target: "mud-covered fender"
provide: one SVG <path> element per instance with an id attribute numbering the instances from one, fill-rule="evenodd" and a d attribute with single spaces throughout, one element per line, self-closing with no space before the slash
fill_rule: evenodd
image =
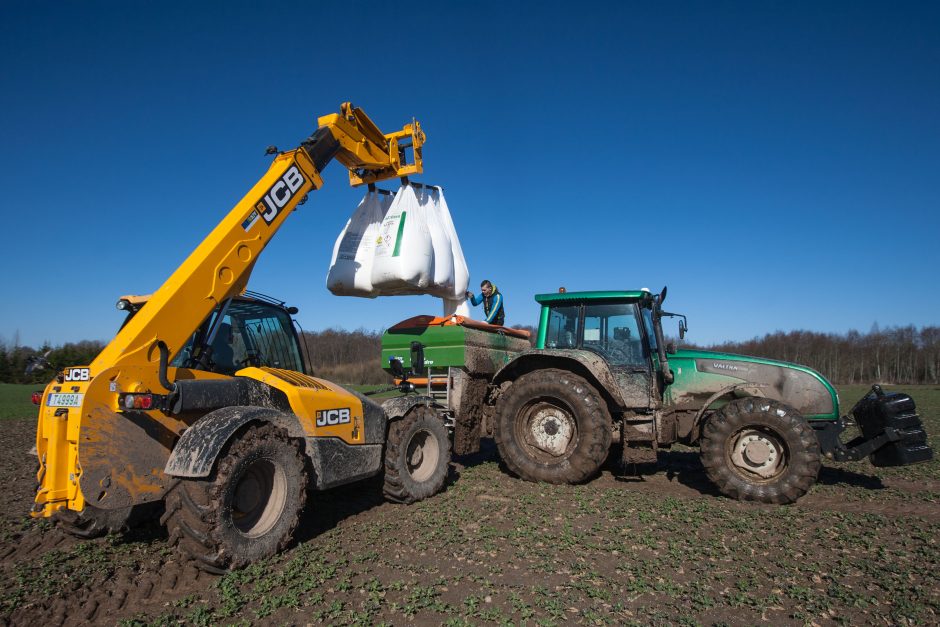
<path id="1" fill-rule="evenodd" d="M 444 409 L 432 397 L 424 395 L 408 395 L 389 399 L 382 403 L 382 408 L 386 413 L 389 422 L 399 419 L 407 414 L 410 410 L 416 406 L 426 406 L 438 409 Z"/>
<path id="2" fill-rule="evenodd" d="M 557 368 L 570 371 L 591 381 L 611 405 L 621 408 L 627 407 L 619 387 L 606 361 L 600 356 L 589 351 L 575 350 L 540 349 L 540 350 L 523 352 L 499 370 L 493 377 L 493 384 L 498 386 L 507 381 L 512 381 L 521 375 L 534 370 L 548 368 Z"/>
<path id="3" fill-rule="evenodd" d="M 303 438 L 305 433 L 297 418 L 292 415 L 269 408 L 248 406 L 231 406 L 210 412 L 191 425 L 182 435 L 173 450 L 163 471 L 169 476 L 192 478 L 207 477 L 211 472 L 215 461 L 226 444 L 239 429 L 251 422 L 267 422 L 282 428 L 292 437 Z"/>
<path id="4" fill-rule="evenodd" d="M 726 386 L 708 397 L 696 414 L 693 421 L 693 433 L 699 429 L 707 411 L 708 411 L 712 404 L 726 396 L 735 398 L 739 398 L 755 396 L 762 397 L 766 396 L 763 389 L 770 387 L 765 384 L 743 383 Z"/>

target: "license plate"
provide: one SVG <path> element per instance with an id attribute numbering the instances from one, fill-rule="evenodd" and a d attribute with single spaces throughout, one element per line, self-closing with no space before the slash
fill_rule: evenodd
<path id="1" fill-rule="evenodd" d="M 52 407 L 80 407 L 82 403 L 83 397 L 83 393 L 53 393 L 48 395 L 47 400 L 47 406 Z"/>

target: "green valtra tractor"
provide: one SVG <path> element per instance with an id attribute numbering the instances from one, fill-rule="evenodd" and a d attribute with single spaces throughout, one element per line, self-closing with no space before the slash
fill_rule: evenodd
<path id="1" fill-rule="evenodd" d="M 733 498 L 771 503 L 792 503 L 806 493 L 816 481 L 823 457 L 841 461 L 869 458 L 875 466 L 896 466 L 928 461 L 933 455 L 913 400 L 907 395 L 883 392 L 877 385 L 843 417 L 835 388 L 821 374 L 805 366 L 762 358 L 677 348 L 664 340 L 662 318 L 678 317 L 680 340 L 687 329 L 686 317 L 662 310 L 666 289 L 659 294 L 639 291 L 562 292 L 535 296 L 542 309 L 535 348 L 507 341 L 500 327 L 481 332 L 502 339 L 482 343 L 461 355 L 452 336 L 450 358 L 440 363 L 426 356 L 445 355 L 443 337 L 433 325 L 389 330 L 383 338 L 383 356 L 389 368 L 401 374 L 407 366 L 424 372 L 428 393 L 393 400 L 402 407 L 422 403 L 446 415 L 454 433 L 454 452 L 459 455 L 478 449 L 479 438 L 491 434 L 508 469 L 525 480 L 575 484 L 594 476 L 615 447 L 624 465 L 656 461 L 656 450 L 680 443 L 699 446 L 706 473 L 723 494 Z M 845 444 L 840 436 L 854 421 L 862 435 Z"/>

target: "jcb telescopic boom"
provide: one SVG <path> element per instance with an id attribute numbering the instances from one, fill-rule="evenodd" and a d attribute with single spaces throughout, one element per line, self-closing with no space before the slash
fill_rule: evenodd
<path id="1" fill-rule="evenodd" d="M 293 210 L 324 183 L 320 174 L 334 158 L 346 166 L 353 186 L 422 172 L 421 151 L 425 136 L 416 120 L 394 133 L 384 135 L 362 110 L 344 102 L 340 113 L 320 117 L 318 129 L 296 149 L 277 153 L 268 170 L 155 293 L 146 301 L 90 365 L 65 368 L 44 391 L 37 432 L 37 450 L 40 458 L 39 483 L 33 515 L 49 517 L 57 512 L 88 527 L 114 527 L 129 507 L 162 499 L 178 477 L 206 478 L 227 439 L 250 422 L 242 413 L 224 420 L 215 416 L 209 428 L 203 425 L 211 412 L 232 406 L 278 409 L 280 418 L 269 419 L 293 437 L 310 439 L 304 450 L 314 456 L 319 441 L 333 440 L 360 451 L 371 450 L 354 470 L 334 470 L 334 483 L 375 471 L 376 446 L 379 460 L 385 437 L 384 413 L 380 433 L 369 424 L 370 407 L 360 398 L 331 383 L 246 359 L 234 377 L 203 366 L 211 361 L 211 343 L 225 323 L 230 302 L 244 292 L 257 258 Z M 195 352 L 184 363 L 174 359 L 185 346 Z M 207 330 L 199 347 L 192 344 L 198 330 Z M 259 325 L 247 331 L 270 333 Z M 220 558 L 214 564 L 224 566 L 233 562 Z M 330 476 L 328 471 L 320 471 L 318 481 Z"/>

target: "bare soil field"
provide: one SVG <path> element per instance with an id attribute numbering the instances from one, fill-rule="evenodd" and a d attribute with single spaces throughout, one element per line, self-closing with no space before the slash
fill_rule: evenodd
<path id="1" fill-rule="evenodd" d="M 780 507 L 736 502 L 718 495 L 705 476 L 695 450 L 676 447 L 659 453 L 659 463 L 638 475 L 624 475 L 612 464 L 586 485 L 560 486 L 526 483 L 504 473 L 491 443 L 478 455 L 457 459 L 445 492 L 422 503 L 406 507 L 383 502 L 376 481 L 311 495 L 294 546 L 274 559 L 222 576 L 207 575 L 184 563 L 167 547 L 165 531 L 153 520 L 127 534 L 79 542 L 45 521 L 29 519 L 36 459 L 27 454 L 34 436 L 33 417 L 0 420 L 0 477 L 7 497 L 0 518 L 0 623 L 22 625 L 118 625 L 535 624 L 938 624 L 940 615 L 940 462 L 880 470 L 866 463 L 826 465 L 814 490 L 793 506 Z M 940 447 L 940 387 L 911 388 L 936 450 Z M 865 388 L 840 389 L 847 410 Z"/>

